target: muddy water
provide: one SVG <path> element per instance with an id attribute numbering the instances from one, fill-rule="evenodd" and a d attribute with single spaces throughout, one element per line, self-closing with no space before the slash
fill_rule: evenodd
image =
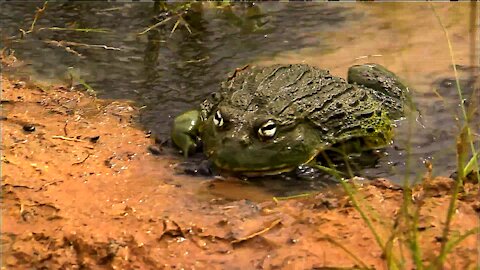
<path id="1" fill-rule="evenodd" d="M 407 176 L 413 179 L 423 173 L 423 160 L 432 161 L 435 174 L 449 174 L 455 170 L 455 154 L 454 141 L 459 129 L 455 118 L 459 111 L 450 55 L 443 31 L 429 5 L 425 3 L 325 4 L 266 3 L 253 6 L 234 6 L 230 8 L 204 8 L 189 17 L 191 35 L 186 27 L 181 25 L 172 33 L 173 24 L 138 35 L 146 28 L 154 23 L 155 7 L 150 3 L 50 3 L 36 24 L 37 31 L 22 39 L 7 39 L 12 36 L 18 36 L 18 28 L 29 29 L 35 8 L 41 5 L 32 3 L 1 3 L 0 8 L 3 44 L 15 50 L 17 56 L 27 62 L 21 69 L 22 73 L 44 80 L 65 81 L 69 72 L 76 78 L 80 77 L 97 92 L 98 97 L 109 99 L 131 99 L 142 109 L 139 120 L 141 127 L 160 136 L 168 135 L 171 119 L 181 111 L 194 107 L 206 94 L 215 89 L 226 73 L 237 67 L 250 63 L 266 64 L 303 62 L 331 70 L 336 75 L 344 76 L 349 65 L 365 62 L 378 62 L 388 67 L 405 79 L 409 85 L 419 113 L 414 110 L 409 118 L 399 122 L 395 142 L 375 164 L 362 170 L 361 175 L 371 177 L 387 177 L 399 182 Z M 450 35 L 465 97 L 469 99 L 473 92 L 478 66 L 478 22 L 471 21 L 475 16 L 473 3 L 433 4 Z M 272 195 L 291 195 L 322 186 L 323 178 L 309 181 L 281 177 L 251 183 L 223 182 L 208 192 L 236 199 L 246 193 L 261 199 Z M 50 27 L 81 28 L 93 28 L 101 31 L 82 32 L 46 29 Z M 196 181 L 186 177 L 185 183 L 192 184 Z M 58 41 L 74 42 L 58 46 Z M 149 165 L 146 171 L 155 170 L 154 165 Z M 239 194 L 232 194 L 231 190 L 240 190 Z"/>

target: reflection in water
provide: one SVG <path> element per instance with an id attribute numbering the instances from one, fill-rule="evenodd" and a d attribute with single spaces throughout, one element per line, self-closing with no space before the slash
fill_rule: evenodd
<path id="1" fill-rule="evenodd" d="M 333 74 L 343 76 L 350 65 L 366 61 L 379 62 L 403 77 L 415 91 L 414 99 L 420 110 L 424 127 L 416 126 L 411 138 L 407 133 L 410 121 L 399 121 L 394 145 L 388 149 L 375 166 L 363 170 L 363 174 L 370 177 L 389 177 L 401 182 L 405 171 L 405 163 L 408 158 L 416 165 L 410 176 L 414 177 L 422 171 L 421 162 L 425 159 L 433 160 L 435 173 L 448 174 L 455 169 L 454 143 L 458 130 L 453 114 L 458 108 L 458 100 L 451 70 L 450 58 L 442 31 L 435 19 L 428 4 L 378 3 L 374 5 L 366 3 L 273 3 L 222 5 L 210 4 L 208 9 L 193 5 L 183 17 L 193 33 L 181 24 L 171 33 L 177 18 L 140 36 L 139 32 L 167 17 L 162 3 L 93 3 L 87 2 L 49 3 L 47 9 L 37 22 L 37 29 L 50 27 L 107 29 L 108 32 L 51 31 L 46 29 L 32 33 L 24 39 L 6 40 L 10 36 L 18 35 L 18 28 L 29 29 L 33 12 L 42 3 L 2 3 L 0 7 L 3 46 L 12 47 L 20 59 L 27 60 L 22 70 L 27 74 L 35 74 L 42 79 L 59 80 L 71 66 L 97 91 L 99 97 L 113 99 L 132 99 L 143 109 L 139 120 L 145 128 L 160 136 L 168 136 L 171 119 L 182 111 L 196 106 L 207 94 L 216 89 L 220 81 L 236 67 L 255 62 L 263 64 L 303 62 L 332 70 Z M 471 96 L 478 87 L 478 5 L 474 2 L 448 6 L 440 3 L 434 5 L 451 34 L 461 74 L 461 82 L 466 97 Z M 293 185 L 307 190 L 317 185 L 310 180 L 301 183 L 285 179 L 275 182 L 256 182 L 261 185 L 276 190 L 292 190 Z M 54 46 L 49 40 L 101 45 L 119 48 L 119 51 L 77 46 L 69 47 L 83 56 L 82 58 L 63 47 Z M 409 157 L 405 157 L 408 147 L 412 149 Z M 443 97 L 438 98 L 433 89 Z M 478 119 L 478 108 L 474 120 Z"/>

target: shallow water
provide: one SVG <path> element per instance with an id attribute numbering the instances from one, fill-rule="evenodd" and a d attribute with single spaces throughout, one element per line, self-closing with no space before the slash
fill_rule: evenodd
<path id="1" fill-rule="evenodd" d="M 412 112 L 412 116 L 399 122 L 394 143 L 373 167 L 363 169 L 361 175 L 369 177 L 388 177 L 399 183 L 406 176 L 416 178 L 424 173 L 423 160 L 432 161 L 435 174 L 450 175 L 455 169 L 455 138 L 460 131 L 455 116 L 460 112 L 450 55 L 444 33 L 428 3 L 265 3 L 252 6 L 236 5 L 231 9 L 207 7 L 189 18 L 191 33 L 182 24 L 172 33 L 173 23 L 139 36 L 144 29 L 156 22 L 153 18 L 155 9 L 152 3 L 77 3 L 50 3 L 36 25 L 37 31 L 28 35 L 23 39 L 18 39 L 19 28 L 28 29 L 32 22 L 34 10 L 41 3 L 0 3 L 0 14 L 2 21 L 2 45 L 15 50 L 15 54 L 27 64 L 21 68 L 23 74 L 44 80 L 67 81 L 69 71 L 92 87 L 100 98 L 133 100 L 142 110 L 139 121 L 142 127 L 160 136 L 168 136 L 172 117 L 184 110 L 194 107 L 210 92 L 216 89 L 219 82 L 236 67 L 254 63 L 262 64 L 303 62 L 331 70 L 334 75 L 344 76 L 349 66 L 364 62 L 379 62 L 394 71 L 408 83 L 419 112 Z M 436 4 L 434 6 L 451 37 L 465 98 L 469 99 L 478 79 L 478 21 L 471 20 L 479 14 L 475 3 Z M 300 181 L 286 177 L 259 181 L 254 184 L 222 183 L 221 194 L 247 186 L 246 192 L 267 190 L 273 194 L 288 195 L 320 187 L 322 181 Z M 104 29 L 108 32 L 86 32 L 40 29 L 50 27 Z M 477 111 L 474 120 L 476 134 L 480 130 Z M 109 47 L 89 47 L 78 44 L 105 45 Z M 56 45 L 61 40 L 75 43 Z"/>

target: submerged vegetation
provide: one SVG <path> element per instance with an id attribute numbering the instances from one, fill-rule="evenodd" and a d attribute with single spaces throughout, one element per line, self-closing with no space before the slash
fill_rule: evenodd
<path id="1" fill-rule="evenodd" d="M 419 225 L 425 198 L 424 189 L 432 179 L 432 163 L 425 162 L 425 175 L 417 175 L 417 179 L 411 179 L 410 172 L 419 166 L 407 155 L 405 177 L 402 184 L 403 200 L 395 220 L 383 220 L 379 213 L 369 206 L 359 188 L 362 184 L 355 180 L 355 164 L 350 164 L 348 155 L 344 157 L 347 172 L 339 172 L 333 162 L 327 159 L 329 172 L 337 179 L 348 197 L 351 205 L 358 213 L 371 232 L 382 253 L 381 258 L 388 269 L 410 269 L 411 264 L 417 269 L 443 269 L 449 255 L 463 240 L 472 235 L 480 233 L 479 226 L 459 233 L 452 229 L 452 221 L 455 217 L 459 197 L 466 196 L 463 187 L 466 181 L 478 185 L 480 150 L 478 146 L 479 136 L 476 124 L 478 113 L 479 78 L 477 73 L 476 83 L 471 94 L 466 97 L 460 82 L 455 55 L 455 49 L 452 44 L 451 35 L 435 8 L 431 5 L 432 15 L 437 19 L 439 28 L 444 32 L 444 42 L 448 44 L 460 111 L 460 115 L 456 116 L 458 128 L 456 139 L 456 175 L 451 190 L 448 211 L 444 213 L 443 232 L 439 239 L 440 246 L 432 260 L 431 251 L 424 250 L 420 244 Z M 159 52 L 161 46 L 168 46 L 169 41 L 161 39 L 160 33 L 166 33 L 169 38 L 182 29 L 190 35 L 195 35 L 203 9 L 220 9 L 225 21 L 247 32 L 264 31 L 267 24 L 260 8 L 252 3 L 212 2 L 203 3 L 199 2 L 171 3 L 156 1 L 153 6 L 154 19 L 141 29 L 136 29 L 136 35 L 141 38 L 146 35 L 149 41 L 144 60 L 148 68 L 157 65 L 161 59 Z M 90 33 L 106 34 L 111 33 L 111 29 L 97 28 L 85 28 L 49 26 L 39 26 L 38 21 L 43 16 L 48 16 L 48 1 L 35 12 L 32 23 L 27 30 L 19 29 L 20 35 L 9 38 L 4 44 L 8 47 L 9 43 L 22 39 L 28 39 L 30 35 L 43 31 L 73 31 L 79 34 Z M 64 49 L 67 53 L 80 57 L 84 55 L 76 49 L 102 49 L 110 51 L 121 51 L 126 48 L 102 44 L 89 44 L 71 41 L 47 39 L 43 41 Z M 97 96 L 97 89 L 72 68 L 65 71 L 68 77 L 70 87 L 79 83 L 90 95 Z M 361 268 L 369 269 L 368 263 L 362 261 L 362 255 L 350 250 L 337 241 L 330 239 L 330 243 L 345 251 Z M 270 230 L 280 224 L 280 220 L 274 220 L 266 229 L 232 241 L 232 245 L 243 242 Z M 285 197 L 272 197 L 275 202 L 315 196 L 316 192 L 311 192 Z M 207 56 L 187 60 L 177 65 L 190 64 L 200 65 L 211 58 Z M 413 136 L 416 117 L 411 115 L 404 121 L 408 121 L 408 136 Z M 177 223 L 176 229 L 169 228 L 169 234 L 187 235 Z M 473 29 L 478 25 L 478 14 L 472 13 L 470 20 Z M 239 14 L 233 11 L 236 6 L 243 6 Z M 471 10 L 478 10 L 476 2 L 472 2 Z M 472 55 L 476 55 L 476 48 L 472 48 Z M 405 153 L 409 154 L 411 149 L 407 148 Z"/>

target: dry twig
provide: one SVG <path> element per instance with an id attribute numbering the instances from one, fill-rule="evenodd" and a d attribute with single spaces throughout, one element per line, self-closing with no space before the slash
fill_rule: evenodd
<path id="1" fill-rule="evenodd" d="M 19 29 L 22 34 L 21 38 L 22 38 L 28 34 L 34 31 L 34 28 L 37 21 L 39 17 L 45 10 L 47 6 L 48 1 L 45 1 L 42 7 L 43 8 L 37 8 L 37 10 L 35 14 L 34 19 L 31 25 L 29 30 L 27 31 L 26 31 L 23 29 Z"/>
<path id="2" fill-rule="evenodd" d="M 68 137 L 67 126 L 69 121 L 67 119 L 65 122 L 64 128 L 63 126 L 64 135 L 67 137 Z"/>
<path id="3" fill-rule="evenodd" d="M 52 136 L 52 139 L 58 139 L 70 141 L 81 142 L 85 142 L 87 141 L 75 138 L 62 136 Z"/>
<path id="4" fill-rule="evenodd" d="M 52 139 L 58 139 L 68 141 L 79 142 L 88 143 L 88 141 L 83 140 L 75 138 L 63 136 L 52 136 Z M 94 147 L 90 145 L 85 145 L 83 146 L 89 149 L 94 149 Z"/>
<path id="5" fill-rule="evenodd" d="M 270 225 L 265 228 L 261 230 L 251 234 L 244 237 L 239 238 L 232 241 L 229 243 L 234 244 L 239 243 L 253 238 L 269 231 L 281 223 L 282 219 L 275 219 Z"/>
<path id="6" fill-rule="evenodd" d="M 63 48 L 68 52 L 73 54 L 81 58 L 84 58 L 84 56 L 75 50 L 68 46 L 67 46 L 61 42 L 53 40 L 48 40 L 43 42 L 53 45 L 57 47 L 59 47 Z"/>
<path id="7" fill-rule="evenodd" d="M 82 160 L 78 162 L 72 163 L 72 165 L 78 165 L 83 163 L 89 158 L 91 154 L 89 152 L 86 157 Z"/>
<path id="8" fill-rule="evenodd" d="M 61 47 L 65 47 L 74 46 L 92 48 L 98 48 L 102 49 L 109 50 L 121 51 L 121 49 L 116 47 L 113 47 L 101 44 L 93 44 L 79 43 L 70 41 L 66 41 L 60 40 L 61 41 L 53 40 L 46 40 L 45 43 L 50 44 Z"/>

